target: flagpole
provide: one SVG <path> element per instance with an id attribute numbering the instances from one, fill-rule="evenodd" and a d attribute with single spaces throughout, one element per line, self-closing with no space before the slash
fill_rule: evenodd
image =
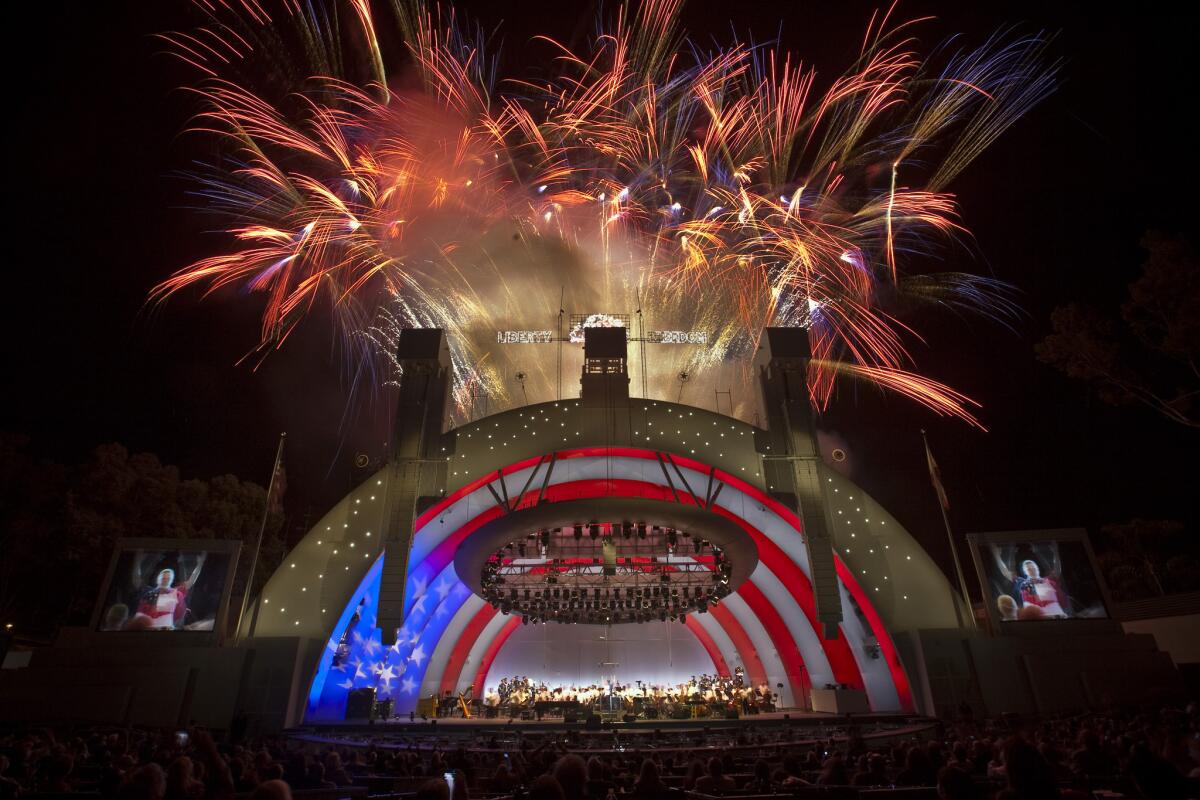
<path id="1" fill-rule="evenodd" d="M 235 644 L 240 642 L 242 625 L 248 605 L 266 526 L 270 515 L 272 496 L 279 472 L 287 433 L 283 432 L 280 436 L 273 468 L 266 495 L 262 518 L 252 555 L 248 574 L 235 630 Z"/>
<path id="2" fill-rule="evenodd" d="M 934 481 L 938 496 L 938 504 L 942 517 L 954 564 L 960 592 L 967 609 L 972 629 L 977 627 L 973 608 L 968 591 L 964 573 L 956 544 L 952 532 L 949 520 L 944 488 L 941 484 L 940 478 L 934 471 L 935 463 L 928 442 L 925 429 L 920 429 L 927 457 L 927 465 L 929 469 L 931 481 Z M 961 620 L 961 612 L 956 608 L 956 614 Z"/>

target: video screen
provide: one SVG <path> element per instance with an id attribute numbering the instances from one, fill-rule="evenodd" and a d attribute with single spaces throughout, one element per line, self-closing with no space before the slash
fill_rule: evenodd
<path id="1" fill-rule="evenodd" d="M 116 566 L 100 615 L 99 626 L 100 631 L 212 631 L 219 611 L 231 559 L 231 553 L 181 550 L 126 549 L 118 552 Z"/>
<path id="2" fill-rule="evenodd" d="M 1002 623 L 1013 622 L 1072 619 L 1096 619 L 1108 617 L 1097 579 L 1082 541 L 1029 541 L 995 544 L 980 544 L 980 554 L 990 591 L 990 601 Z"/>

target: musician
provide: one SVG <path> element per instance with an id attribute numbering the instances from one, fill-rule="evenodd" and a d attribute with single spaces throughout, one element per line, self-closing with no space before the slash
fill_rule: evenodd
<path id="1" fill-rule="evenodd" d="M 485 711 L 486 718 L 497 718 L 498 712 L 501 701 L 499 693 L 495 688 L 490 688 L 485 694 L 483 703 Z"/>

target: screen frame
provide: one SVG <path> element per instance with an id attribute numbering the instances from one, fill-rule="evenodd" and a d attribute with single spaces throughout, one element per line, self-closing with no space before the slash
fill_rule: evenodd
<path id="1" fill-rule="evenodd" d="M 106 640 L 134 639 L 138 640 L 179 641 L 175 636 L 164 636 L 162 631 L 100 631 L 100 624 L 121 554 L 131 550 L 154 550 L 216 553 L 229 555 L 229 565 L 221 591 L 213 631 L 172 631 L 188 642 L 197 643 L 204 642 L 218 644 L 223 641 L 228 621 L 227 616 L 242 543 L 240 540 L 193 539 L 183 538 L 121 538 L 115 543 L 95 605 L 89 627 L 90 632 L 97 637 L 103 634 Z"/>
<path id="2" fill-rule="evenodd" d="M 1114 605 L 1091 545 L 1085 528 L 1062 528 L 968 533 L 966 537 L 978 579 L 984 607 L 993 634 L 1008 635 L 1028 635 L 1033 632 L 1060 634 L 1067 630 L 1078 633 L 1112 628 L 1115 624 Z M 1081 543 L 1101 596 L 1108 617 L 1101 619 L 1057 619 L 1002 622 L 996 604 L 991 601 L 992 590 L 988 577 L 988 567 L 983 556 L 983 549 L 992 545 L 1010 544 L 1024 542 L 1076 542 Z"/>

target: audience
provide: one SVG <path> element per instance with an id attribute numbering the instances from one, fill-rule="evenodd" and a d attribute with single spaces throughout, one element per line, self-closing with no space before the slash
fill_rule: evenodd
<path id="1" fill-rule="evenodd" d="M 707 774 L 703 775 L 696 779 L 695 784 L 696 791 L 708 794 L 728 794 L 738 789 L 732 778 L 724 774 L 724 766 L 719 758 L 713 757 L 708 760 L 707 767 Z"/>
<path id="2" fill-rule="evenodd" d="M 1071 800 L 1091 797 L 1097 789 L 1156 800 L 1200 796 L 1200 713 L 1195 706 L 1171 708 L 1026 720 L 966 718 L 940 729 L 926 728 L 919 740 L 906 731 L 889 737 L 886 724 L 865 732 L 860 724 L 813 728 L 785 724 L 685 730 L 528 731 L 516 729 L 450 736 L 436 730 L 389 730 L 338 734 L 335 743 L 282 736 L 218 745 L 201 729 L 184 736 L 171 731 L 82 729 L 75 731 L 0 729 L 0 800 L 16 800 L 23 795 L 57 796 L 84 793 L 101 800 L 292 800 L 294 791 L 318 800 L 340 800 L 339 792 L 351 786 L 356 800 L 366 800 L 369 785 L 386 787 L 372 793 L 445 800 L 500 796 L 536 800 L 645 800 L 686 795 L 789 794 L 794 787 L 923 787 L 943 800 Z M 453 772 L 453 788 L 442 776 Z"/>

